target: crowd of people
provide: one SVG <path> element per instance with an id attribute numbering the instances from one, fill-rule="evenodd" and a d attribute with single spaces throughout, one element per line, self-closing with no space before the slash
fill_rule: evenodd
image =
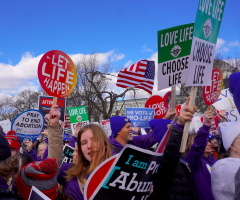
<path id="1" fill-rule="evenodd" d="M 240 199 L 240 122 L 220 122 L 216 130 L 212 127 L 214 116 L 213 107 L 209 106 L 204 115 L 204 122 L 201 128 L 195 133 L 189 135 L 186 152 L 182 153 L 179 152 L 185 123 L 189 122 L 193 119 L 194 111 L 189 105 L 189 97 L 176 121 L 171 120 L 176 113 L 170 109 L 165 119 L 155 119 L 150 122 L 151 129 L 146 131 L 147 133 L 143 135 L 137 134 L 138 130 L 133 131 L 136 127 L 131 127 L 131 122 L 127 117 L 121 116 L 115 116 L 110 118 L 110 124 L 112 133 L 109 139 L 100 126 L 95 124 L 89 124 L 84 126 L 80 123 L 77 124 L 74 133 L 71 135 L 63 134 L 62 127 L 59 122 L 61 114 L 57 106 L 53 106 L 49 112 L 47 128 L 43 131 L 42 136 L 35 141 L 26 138 L 21 142 L 15 131 L 11 130 L 5 134 L 1 130 L 0 137 L 0 199 L 21 199 L 28 200 L 32 185 L 51 199 L 64 199 L 83 200 L 86 181 L 93 171 L 104 161 L 112 156 L 121 152 L 126 144 L 130 144 L 145 149 L 152 150 L 152 147 L 161 141 L 168 128 L 168 124 L 174 123 L 169 138 L 164 150 L 163 154 L 160 158 L 160 165 L 153 181 L 153 187 L 149 194 L 148 199 L 188 200 L 223 200 Z M 63 145 L 67 142 L 74 150 L 71 163 L 62 163 L 63 157 Z"/>

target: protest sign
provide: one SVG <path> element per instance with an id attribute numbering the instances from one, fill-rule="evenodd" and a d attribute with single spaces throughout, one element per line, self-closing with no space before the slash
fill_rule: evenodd
<path id="1" fill-rule="evenodd" d="M 68 114 L 65 114 L 64 121 L 64 129 L 71 129 L 70 119 Z"/>
<path id="2" fill-rule="evenodd" d="M 189 65 L 189 57 L 191 49 L 192 40 L 194 24 L 192 23 L 178 26 L 158 31 L 158 86 L 157 90 L 159 90 L 174 86 L 178 84 L 185 83 L 187 72 Z"/>
<path id="3" fill-rule="evenodd" d="M 153 119 L 154 119 L 154 108 L 126 108 L 126 117 L 130 119 L 133 127 L 137 125 L 142 128 L 150 128 L 149 121 Z"/>
<path id="4" fill-rule="evenodd" d="M 70 146 L 67 144 L 65 144 L 63 148 L 63 155 L 64 157 L 62 163 L 71 163 L 72 161 L 72 155 L 74 151 L 74 148 Z"/>
<path id="5" fill-rule="evenodd" d="M 9 119 L 5 120 L 0 121 L 0 126 L 3 128 L 3 132 L 6 133 L 11 129 L 11 123 Z"/>
<path id="6" fill-rule="evenodd" d="M 38 75 L 39 81 L 42 87 L 47 94 L 54 97 L 63 98 L 69 96 L 72 92 L 74 90 L 77 80 L 76 68 L 73 62 L 69 56 L 63 52 L 58 50 L 53 50 L 44 54 L 41 59 L 38 66 Z"/>
<path id="7" fill-rule="evenodd" d="M 111 130 L 110 123 L 110 119 L 106 119 L 108 120 L 100 120 L 100 123 L 104 131 L 107 135 L 108 136 L 110 136 L 112 131 Z"/>
<path id="8" fill-rule="evenodd" d="M 53 97 L 49 96 L 38 95 L 38 109 L 42 114 L 44 117 L 44 127 L 45 129 L 48 123 L 46 120 L 47 116 L 48 115 L 53 104 Z M 57 101 L 58 108 L 60 111 L 61 115 L 60 119 L 63 123 L 64 121 L 65 110 L 66 104 L 66 98 L 58 98 Z"/>
<path id="9" fill-rule="evenodd" d="M 220 111 L 221 110 L 225 110 L 226 112 L 226 116 L 229 122 L 230 121 L 238 121 L 240 120 L 240 116 L 234 102 L 232 95 L 229 90 L 230 89 L 226 89 L 222 90 L 220 95 L 218 99 L 213 105 L 216 109 Z"/>
<path id="10" fill-rule="evenodd" d="M 189 60 L 189 67 L 186 82 L 186 86 L 211 86 L 211 72 L 212 71 L 215 52 L 217 38 L 221 23 L 224 9 L 226 0 L 211 0 L 205 1 L 199 0 L 198 8 L 195 22 L 194 27 L 194 31 L 191 50 L 191 54 Z"/>
<path id="11" fill-rule="evenodd" d="M 211 105 L 216 102 L 221 92 L 223 84 L 223 75 L 221 70 L 217 68 L 215 69 L 213 69 L 212 74 L 211 82 L 211 86 L 204 86 L 202 90 L 202 93 L 204 101 L 206 105 Z"/>
<path id="12" fill-rule="evenodd" d="M 180 112 L 183 106 L 184 105 L 180 104 L 175 107 L 177 117 L 178 116 L 180 116 Z"/>
<path id="13" fill-rule="evenodd" d="M 168 104 L 166 100 L 165 99 L 158 95 L 154 95 L 152 96 L 147 100 L 145 104 L 145 108 L 153 108 L 154 110 L 154 119 L 158 119 L 162 118 L 166 115 L 168 108 Z"/>
<path id="14" fill-rule="evenodd" d="M 81 107 L 77 107 L 67 108 L 69 117 L 70 119 L 72 133 L 74 133 L 75 127 L 78 122 L 82 122 L 82 126 L 87 125 L 89 122 L 88 114 L 86 108 L 86 106 L 79 106 Z"/>
<path id="15" fill-rule="evenodd" d="M 152 182 L 154 177 L 157 172 L 159 165 L 159 157 L 163 154 L 160 154 L 134 146 L 126 144 L 122 151 L 113 158 L 112 157 L 105 161 L 93 171 L 86 183 L 84 193 L 84 199 L 89 200 L 105 199 L 106 200 L 118 200 L 127 199 L 125 200 L 141 199 L 145 200 L 149 194 L 149 193 L 152 188 Z M 106 168 L 101 169 L 106 163 L 110 169 L 106 172 Z"/>
<path id="16" fill-rule="evenodd" d="M 43 121 L 44 123 L 43 115 L 37 110 L 31 109 L 33 110 L 28 110 L 21 113 L 14 119 L 11 125 L 11 130 L 14 130 L 19 138 L 20 138 L 22 142 L 24 138 L 31 138 L 33 142 L 35 140 L 36 140 L 39 135 L 40 134 L 43 127 Z"/>
<path id="17" fill-rule="evenodd" d="M 34 186 L 32 186 L 28 200 L 51 200 L 51 199 L 39 190 Z"/>

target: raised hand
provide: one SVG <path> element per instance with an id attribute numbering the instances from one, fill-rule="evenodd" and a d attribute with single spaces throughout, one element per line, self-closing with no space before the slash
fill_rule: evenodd
<path id="1" fill-rule="evenodd" d="M 213 111 L 213 107 L 212 106 L 208 106 L 207 110 L 206 110 L 204 115 L 205 119 L 205 125 L 210 126 L 211 126 L 213 118 L 214 118 Z"/>
<path id="2" fill-rule="evenodd" d="M 180 115 L 177 121 L 177 123 L 181 125 L 186 125 L 184 124 L 188 121 L 191 121 L 193 117 L 194 112 L 193 107 L 192 109 L 189 105 L 190 97 L 188 97 L 188 98 L 183 109 L 180 111 Z"/>
<path id="3" fill-rule="evenodd" d="M 49 119 L 49 124 L 54 126 L 58 124 L 59 122 L 59 121 L 61 114 L 59 110 L 57 105 L 53 106 L 52 105 L 50 112 L 49 111 L 49 116 L 48 121 Z"/>

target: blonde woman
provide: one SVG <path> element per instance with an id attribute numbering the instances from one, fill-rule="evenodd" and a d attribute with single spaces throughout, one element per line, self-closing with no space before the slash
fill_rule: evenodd
<path id="1" fill-rule="evenodd" d="M 66 181 L 63 185 L 64 189 L 64 195 L 69 197 L 75 200 L 83 200 L 83 194 L 84 188 L 86 181 L 89 176 L 97 166 L 112 155 L 110 145 L 107 136 L 102 129 L 102 128 L 95 124 L 90 124 L 81 128 L 78 133 L 77 142 L 77 150 L 78 148 L 77 157 L 77 162 L 71 165 L 70 170 L 66 171 L 66 175 L 65 177 Z"/>

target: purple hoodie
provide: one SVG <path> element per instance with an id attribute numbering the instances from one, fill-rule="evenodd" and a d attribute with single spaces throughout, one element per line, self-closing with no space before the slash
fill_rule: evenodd
<path id="1" fill-rule="evenodd" d="M 171 124 L 172 121 L 167 119 L 154 119 L 149 122 L 149 124 L 150 126 L 153 131 L 145 135 L 133 136 L 133 140 L 128 142 L 128 144 L 131 144 L 144 149 L 148 149 L 158 142 L 160 142 L 165 134 L 168 128 L 168 124 Z M 124 146 L 117 141 L 115 139 L 112 134 L 109 138 L 109 141 L 113 147 L 112 148 L 112 154 L 114 155 L 118 153 L 122 150 Z"/>
<path id="2" fill-rule="evenodd" d="M 0 189 L 8 189 L 8 185 L 6 181 L 0 176 Z"/>
<path id="3" fill-rule="evenodd" d="M 151 132 L 145 135 L 135 136 L 133 136 L 133 140 L 128 142 L 128 144 L 131 144 L 144 149 L 148 149 L 154 145 L 158 141 L 155 138 L 153 131 L 151 131 Z M 124 146 L 117 141 L 115 139 L 112 135 L 110 136 L 109 137 L 109 141 L 114 147 L 112 149 L 112 154 L 114 155 L 118 153 L 122 150 Z"/>
<path id="4" fill-rule="evenodd" d="M 192 145 L 190 150 L 187 154 L 186 159 L 192 172 L 194 182 L 197 193 L 200 200 L 214 200 L 214 198 L 211 189 L 211 170 L 212 166 L 217 160 L 211 155 L 207 157 L 203 156 L 206 146 L 210 127 L 203 125 L 199 130 L 197 136 L 195 137 L 193 145 Z"/>
<path id="5" fill-rule="evenodd" d="M 84 200 L 84 198 L 82 192 L 80 190 L 79 184 L 77 179 L 78 178 L 74 177 L 68 182 L 67 183 L 64 177 L 65 175 L 66 177 L 66 173 L 65 172 L 71 167 L 72 163 L 63 163 L 62 165 L 57 179 L 59 184 L 63 185 L 64 189 L 64 194 L 70 197 L 74 200 Z"/>

